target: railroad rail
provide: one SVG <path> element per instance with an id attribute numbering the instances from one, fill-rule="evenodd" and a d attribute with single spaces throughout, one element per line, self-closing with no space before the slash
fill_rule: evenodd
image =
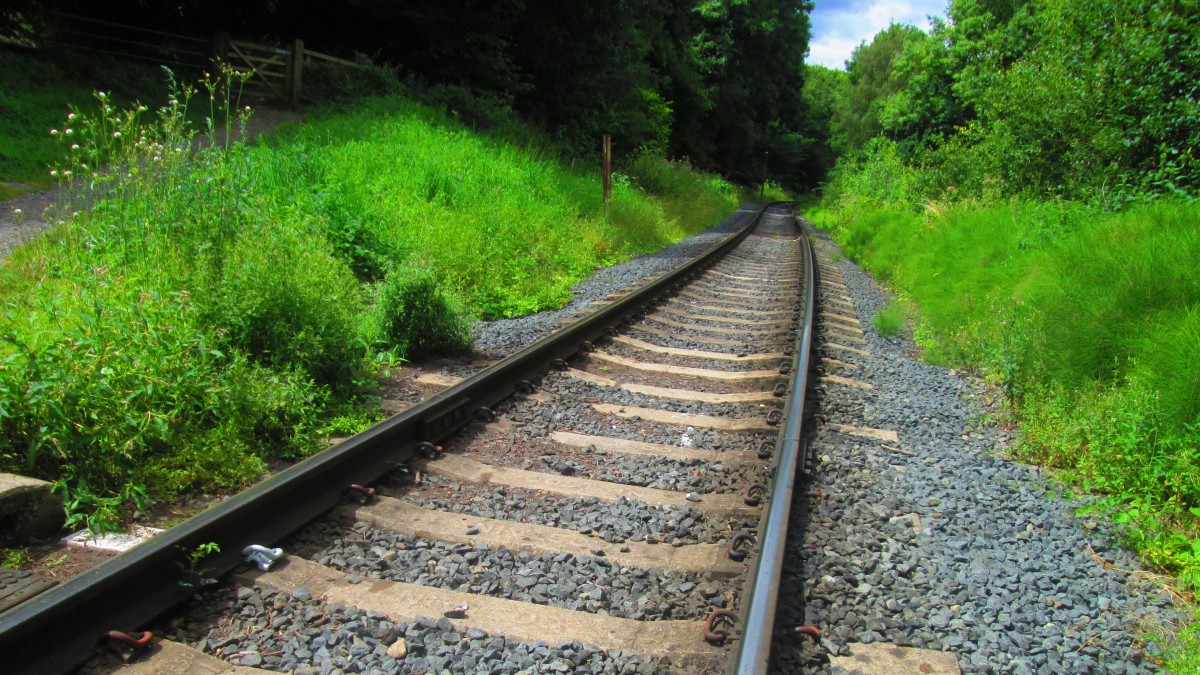
<path id="1" fill-rule="evenodd" d="M 761 209 L 751 223 L 692 261 L 620 297 L 507 358 L 430 397 L 381 424 L 293 466 L 107 562 L 0 615 L 0 653 L 12 673 L 68 673 L 88 660 L 113 631 L 141 629 L 194 594 L 196 589 L 179 582 L 187 554 L 212 541 L 222 550 L 204 561 L 211 575 L 225 575 L 246 564 L 242 552 L 258 545 L 260 557 L 274 558 L 276 545 L 333 510 L 375 495 L 370 487 L 408 462 L 423 471 L 461 477 L 473 471 L 484 473 L 483 483 L 497 484 L 517 470 L 491 467 L 484 470 L 441 447 L 472 422 L 490 422 L 511 398 L 531 395 L 544 374 L 581 358 L 597 364 L 601 372 L 635 367 L 620 349 L 651 349 L 654 345 L 617 333 L 656 313 L 658 324 L 641 328 L 668 341 L 689 332 L 687 320 L 713 335 L 747 337 L 775 329 L 787 344 L 775 374 L 756 369 L 743 375 L 769 382 L 786 373 L 788 380 L 766 390 L 786 402 L 780 409 L 769 405 L 764 423 L 776 440 L 759 442 L 758 455 L 772 464 L 744 471 L 764 479 L 748 487 L 744 495 L 687 493 L 686 501 L 730 505 L 727 512 L 758 523 L 739 533 L 729 533 L 724 547 L 733 561 L 750 560 L 742 571 L 748 582 L 733 600 L 708 614 L 702 631 L 720 655 L 737 645 L 728 669 L 740 673 L 766 673 L 792 485 L 806 461 L 801 430 L 813 322 L 814 254 L 808 238 L 800 235 L 795 261 L 740 261 L 757 272 L 741 276 L 712 270 L 714 265 L 734 252 L 771 211 L 780 240 L 794 241 L 799 229 L 784 205 L 776 204 Z M 771 320 L 755 321 L 720 318 L 721 284 L 708 283 L 708 291 L 683 289 L 707 274 L 723 278 L 729 313 L 750 302 L 754 294 L 729 290 L 737 283 L 779 284 Z M 701 350 L 659 347 L 667 362 L 644 378 L 651 382 L 663 372 L 687 379 L 702 369 L 668 362 L 703 359 Z M 597 404 L 595 414 L 643 422 L 654 410 Z M 619 560 L 624 553 L 633 558 L 654 547 L 624 545 L 620 554 L 597 549 L 582 553 Z M 708 292 L 710 314 L 677 307 L 666 312 L 667 303 L 685 301 L 693 309 L 700 294 Z M 734 418 L 725 429 L 765 434 L 763 423 Z M 589 386 L 619 387 L 596 372 L 571 371 Z M 684 426 L 702 416 L 665 412 L 657 424 Z M 726 343 L 733 362 L 758 361 L 731 347 L 728 337 L 713 337 L 713 344 Z M 626 391 L 663 397 L 664 388 L 636 382 Z M 423 512 L 392 503 L 393 511 L 417 519 Z M 713 401 L 762 401 L 717 393 Z M 30 645 L 45 644 L 46 635 L 54 635 L 55 649 L 31 649 Z M 581 484 L 559 479 L 560 490 L 579 490 Z M 602 341 L 615 347 L 607 352 L 593 351 Z M 572 443 L 571 434 L 561 434 L 557 440 Z M 662 548 L 646 556 L 663 559 Z M 299 561 L 292 572 L 307 568 Z"/>

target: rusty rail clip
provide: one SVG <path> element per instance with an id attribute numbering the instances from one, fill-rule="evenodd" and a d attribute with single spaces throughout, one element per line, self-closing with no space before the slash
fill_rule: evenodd
<path id="1" fill-rule="evenodd" d="M 759 506 L 762 502 L 762 498 L 766 496 L 767 491 L 767 487 L 761 483 L 754 483 L 746 488 L 744 492 L 744 503 L 748 506 L 754 507 Z"/>
<path id="2" fill-rule="evenodd" d="M 737 622 L 737 616 L 732 611 L 725 609 L 714 609 L 706 618 L 703 623 L 702 629 L 702 634 L 705 640 L 710 643 L 716 645 L 722 645 L 729 635 L 729 631 L 724 628 L 714 625 L 719 621 L 722 623 L 726 623 L 731 627 Z"/>
<path id="3" fill-rule="evenodd" d="M 372 487 L 366 487 L 359 484 L 351 484 L 343 490 L 343 494 L 351 498 L 355 499 L 358 503 L 363 504 L 369 503 L 376 495 L 376 490 Z"/>
<path id="4" fill-rule="evenodd" d="M 747 547 L 753 543 L 754 537 L 748 532 L 743 530 L 736 533 L 731 539 L 727 547 L 727 554 L 730 559 L 739 562 L 743 561 L 747 556 L 748 552 Z"/>
<path id="5" fill-rule="evenodd" d="M 129 647 L 133 649 L 144 649 L 150 644 L 153 638 L 153 633 L 149 631 L 143 631 L 138 638 L 122 631 L 112 630 L 107 633 L 108 639 L 114 644 L 118 644 Z"/>

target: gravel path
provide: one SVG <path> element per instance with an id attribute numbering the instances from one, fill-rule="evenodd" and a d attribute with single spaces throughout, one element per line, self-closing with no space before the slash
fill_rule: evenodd
<path id="1" fill-rule="evenodd" d="M 811 624 L 823 631 L 825 647 L 835 654 L 853 650 L 853 642 L 886 642 L 953 652 L 966 673 L 1152 673 L 1153 646 L 1140 643 L 1135 627 L 1150 620 L 1169 622 L 1180 618 L 1168 597 L 1142 576 L 1135 557 L 1115 545 L 1113 533 L 1103 524 L 1074 514 L 1081 503 L 1047 495 L 1063 492 L 1039 469 L 1003 458 L 1008 439 L 1003 430 L 983 422 L 980 384 L 911 357 L 912 345 L 905 337 L 881 338 L 869 321 L 888 300 L 869 277 L 846 259 L 836 263 L 853 299 L 872 357 L 839 354 L 835 357 L 861 365 L 850 376 L 873 383 L 877 390 L 868 393 L 834 385 L 819 388 L 812 397 L 830 422 L 898 430 L 901 448 L 915 457 L 887 450 L 879 444 L 833 433 L 821 422 L 812 440 L 819 460 L 812 483 L 798 490 L 777 620 L 777 672 L 825 672 L 805 665 L 793 628 Z"/>

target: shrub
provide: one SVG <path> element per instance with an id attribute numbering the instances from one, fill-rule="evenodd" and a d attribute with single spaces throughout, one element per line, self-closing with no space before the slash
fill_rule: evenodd
<path id="1" fill-rule="evenodd" d="M 362 358 L 364 351 L 357 339 L 356 318 L 362 303 L 362 290 L 346 266 L 331 256 L 322 240 L 294 225 L 269 224 L 244 230 L 231 247 L 217 276 L 201 288 L 206 324 L 226 332 L 228 343 L 263 363 L 286 368 L 300 368 L 317 382 L 338 386 L 352 377 L 351 366 Z"/>
<path id="2" fill-rule="evenodd" d="M 364 317 L 364 330 L 370 340 L 377 346 L 393 350 L 402 358 L 457 354 L 471 349 L 471 340 L 461 304 L 445 290 L 443 281 L 427 267 L 395 266 L 376 287 L 373 306 Z"/>

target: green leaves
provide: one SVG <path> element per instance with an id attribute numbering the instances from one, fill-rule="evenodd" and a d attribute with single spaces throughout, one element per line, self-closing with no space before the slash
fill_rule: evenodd
<path id="1" fill-rule="evenodd" d="M 1100 204 L 1109 209 L 1161 196 L 1192 198 L 1200 196 L 1200 124 L 1200 36 L 1193 28 L 1195 7 L 1157 0 L 1032 0 L 1006 1 L 956 0 L 950 4 L 951 23 L 936 23 L 927 36 L 911 27 L 891 27 L 857 50 L 850 66 L 850 85 L 840 102 L 835 123 L 843 153 L 866 147 L 869 140 L 880 135 L 896 142 L 908 168 L 926 175 L 920 198 L 940 200 L 951 184 L 966 198 L 1026 197 L 1036 199 L 1051 196 Z"/>

